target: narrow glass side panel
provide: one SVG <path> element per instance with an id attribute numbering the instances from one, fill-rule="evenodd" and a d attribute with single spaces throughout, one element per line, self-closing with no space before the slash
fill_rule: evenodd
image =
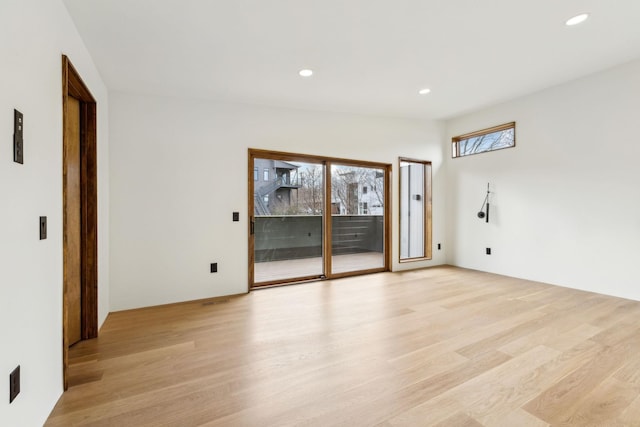
<path id="1" fill-rule="evenodd" d="M 400 166 L 400 260 L 423 257 L 425 256 L 425 189 L 425 165 L 421 163 L 417 163 L 405 161 L 401 161 Z"/>

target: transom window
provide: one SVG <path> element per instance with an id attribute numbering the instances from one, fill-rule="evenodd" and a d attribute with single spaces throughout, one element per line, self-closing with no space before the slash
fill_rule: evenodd
<path id="1" fill-rule="evenodd" d="M 458 136 L 452 138 L 452 158 L 460 157 L 508 148 L 515 147 L 515 122 L 511 122 L 505 124 L 482 130 L 473 132 Z"/>

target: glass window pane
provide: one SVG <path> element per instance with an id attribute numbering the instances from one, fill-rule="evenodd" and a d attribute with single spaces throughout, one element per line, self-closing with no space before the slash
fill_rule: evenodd
<path id="1" fill-rule="evenodd" d="M 452 141 L 452 157 L 458 157 L 498 150 L 515 146 L 515 122 L 488 129 L 483 131 L 479 131 L 453 138 Z"/>
<path id="2" fill-rule="evenodd" d="M 333 164 L 331 168 L 332 244 L 332 273 L 342 273 L 363 270 L 375 269 L 384 267 L 384 190 L 385 174 L 383 169 L 350 166 Z"/>
<path id="3" fill-rule="evenodd" d="M 400 160 L 400 208 L 399 212 L 400 220 L 400 260 L 419 259 L 430 258 L 430 250 L 428 238 L 430 232 L 427 228 L 429 211 L 428 207 L 430 202 L 430 162 L 425 162 L 404 160 Z"/>
<path id="4" fill-rule="evenodd" d="M 321 276 L 324 272 L 322 238 L 322 213 L 324 185 L 323 180 L 323 165 L 255 158 L 254 163 L 263 169 L 265 179 L 269 176 L 270 168 L 263 165 L 271 165 L 276 174 L 271 174 L 271 180 L 257 181 L 254 186 L 254 279 L 254 283 L 283 281 L 291 279 Z"/>

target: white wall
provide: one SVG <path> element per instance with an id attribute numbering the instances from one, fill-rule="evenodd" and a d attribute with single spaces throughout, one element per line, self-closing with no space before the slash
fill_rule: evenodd
<path id="1" fill-rule="evenodd" d="M 455 159 L 448 158 L 448 261 L 456 265 L 640 300 L 640 166 L 640 60 L 523 98 L 448 121 L 445 145 L 449 149 L 452 136 L 516 120 L 516 148 Z M 491 182 L 491 223 L 487 224 L 475 217 L 484 199 L 487 182 Z M 491 247 L 493 255 L 485 255 L 485 247 Z"/>
<path id="2" fill-rule="evenodd" d="M 41 426 L 62 392 L 62 123 L 61 54 L 67 54 L 98 101 L 99 217 L 99 283 L 100 289 L 99 314 L 101 324 L 108 312 L 108 162 L 107 91 L 61 1 L 41 0 L 2 0 L 0 6 L 0 136 L 0 293 L 0 426 Z M 13 108 L 24 113 L 24 166 L 13 162 Z M 8 375 L 17 365 L 21 366 L 21 394 L 9 405 Z M 48 216 L 48 238 L 40 242 L 38 231 L 38 216 Z"/>
<path id="3" fill-rule="evenodd" d="M 111 179 L 111 306 L 116 310 L 246 292 L 248 279 L 247 252 L 247 185 L 248 147 L 392 163 L 396 172 L 399 155 L 434 161 L 434 243 L 444 239 L 444 188 L 442 165 L 442 132 L 440 124 L 421 121 L 311 112 L 211 102 L 110 93 Z M 444 261 L 444 251 L 435 251 L 433 261 L 414 264 L 410 267 L 439 264 Z M 393 216 L 397 218 L 397 180 L 393 180 Z M 398 241 L 393 239 L 394 269 L 407 268 L 398 266 Z M 219 273 L 210 274 L 209 267 L 210 262 L 218 262 Z M 240 211 L 241 222 L 232 222 L 232 211 Z M 393 230 L 396 237 L 397 222 L 394 218 Z"/>

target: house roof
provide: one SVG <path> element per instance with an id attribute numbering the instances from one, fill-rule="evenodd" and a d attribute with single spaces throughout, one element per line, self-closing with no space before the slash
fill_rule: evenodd
<path id="1" fill-rule="evenodd" d="M 287 169 L 297 169 L 300 167 L 291 163 L 286 162 L 277 160 L 276 162 L 275 160 L 275 166 L 276 168 Z"/>

